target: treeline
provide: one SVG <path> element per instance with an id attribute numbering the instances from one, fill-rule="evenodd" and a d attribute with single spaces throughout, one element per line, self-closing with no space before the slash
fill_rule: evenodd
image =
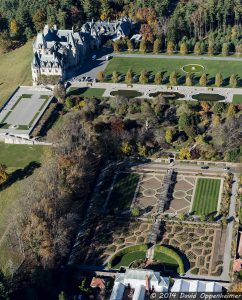
<path id="1" fill-rule="evenodd" d="M 108 20 L 115 19 L 121 15 L 125 15 L 130 17 L 141 24 L 140 31 L 145 41 L 153 43 L 156 38 L 162 39 L 163 48 L 169 40 L 178 46 L 180 42 L 186 40 L 188 43 L 188 48 L 193 48 L 197 40 L 206 44 L 213 43 L 216 52 L 220 52 L 220 49 L 224 43 L 231 43 L 232 48 L 240 43 L 241 35 L 242 5 L 240 0 L 200 0 L 196 1 L 192 0 L 184 1 L 163 0 L 159 1 L 155 0 L 140 1 L 120 0 L 39 0 L 27 1 L 29 0 L 2 0 L 0 3 L 0 44 L 2 48 L 8 48 L 11 41 L 16 40 L 25 41 L 42 29 L 45 23 L 51 25 L 56 24 L 63 28 L 71 28 L 72 26 L 79 28 L 87 20 L 95 19 Z"/>

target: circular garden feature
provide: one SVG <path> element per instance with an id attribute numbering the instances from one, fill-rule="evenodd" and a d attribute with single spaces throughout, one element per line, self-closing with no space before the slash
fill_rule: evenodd
<path id="1" fill-rule="evenodd" d="M 170 100 L 176 100 L 182 98 L 186 97 L 184 96 L 186 95 L 176 92 L 170 92 L 156 91 L 158 92 L 150 93 L 149 96 L 152 97 L 156 97 L 160 95 L 164 97 L 165 99 Z"/>
<path id="2" fill-rule="evenodd" d="M 205 70 L 205 69 L 202 65 L 196 64 L 186 64 L 188 65 L 184 65 L 182 68 L 182 70 L 186 73 L 199 73 Z"/>
<path id="3" fill-rule="evenodd" d="M 109 94 L 112 96 L 122 96 L 128 98 L 132 98 L 139 97 L 143 95 L 142 93 L 135 90 L 116 90 L 118 91 L 113 91 Z"/>
<path id="4" fill-rule="evenodd" d="M 139 245 L 131 246 L 122 249 L 114 254 L 110 259 L 107 266 L 111 269 L 119 269 L 122 267 L 128 267 L 134 263 L 135 261 L 144 260 L 146 259 L 146 253 L 148 249 L 148 245 L 144 244 Z M 181 256 L 174 250 L 165 246 L 161 245 L 156 245 L 154 251 L 154 262 L 158 263 L 166 267 L 172 267 L 176 269 L 179 274 L 183 274 L 185 273 L 183 260 Z"/>

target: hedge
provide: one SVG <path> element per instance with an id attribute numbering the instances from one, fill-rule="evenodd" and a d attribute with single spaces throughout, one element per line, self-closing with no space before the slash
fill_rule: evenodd
<path id="1" fill-rule="evenodd" d="M 182 275 L 185 273 L 185 270 L 183 261 L 180 255 L 175 251 L 174 250 L 161 245 L 156 245 L 155 248 L 155 254 L 161 252 L 175 260 L 177 262 L 179 269 L 179 274 Z"/>
<path id="2" fill-rule="evenodd" d="M 140 245 L 130 246 L 123 249 L 122 249 L 113 255 L 110 259 L 108 263 L 108 267 L 111 268 L 118 264 L 121 259 L 125 254 L 137 251 L 146 251 L 148 250 L 148 246 L 146 244 L 142 244 Z"/>

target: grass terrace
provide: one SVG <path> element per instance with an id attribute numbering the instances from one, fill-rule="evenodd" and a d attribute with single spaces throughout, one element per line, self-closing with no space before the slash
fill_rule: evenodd
<path id="1" fill-rule="evenodd" d="M 87 97 L 91 97 L 102 98 L 103 95 L 105 91 L 105 89 L 97 88 L 91 88 L 87 87 L 81 88 L 75 87 L 71 87 L 68 92 L 68 96 L 74 96 Z"/>
<path id="2" fill-rule="evenodd" d="M 239 95 L 236 94 L 232 96 L 234 97 L 233 98 L 232 103 L 235 104 L 242 104 L 242 95 L 237 94 Z"/>
<path id="3" fill-rule="evenodd" d="M 33 54 L 32 51 L 32 42 L 28 42 L 27 44 L 15 50 L 5 54 L 0 54 L 0 70 L 3 70 L 3 72 L 0 72 L 0 108 L 8 98 L 11 95 L 18 85 L 32 85 L 31 76 L 31 70 L 30 66 L 32 59 Z"/>
<path id="4" fill-rule="evenodd" d="M 179 75 L 183 77 L 183 80 L 180 84 L 184 83 L 184 79 L 186 74 L 182 68 L 187 65 L 197 65 L 199 60 L 189 59 L 184 60 L 183 58 L 172 59 L 168 57 L 166 58 L 143 58 L 118 57 L 114 57 L 110 61 L 105 70 L 105 76 L 110 78 L 115 70 L 121 74 L 125 75 L 129 68 L 133 69 L 134 74 L 139 75 L 142 70 L 146 70 L 150 75 L 154 75 L 159 71 L 163 73 L 166 78 L 175 70 Z M 223 61 L 223 62 L 215 60 L 203 60 L 202 65 L 211 82 L 209 85 L 214 85 L 214 78 L 217 73 L 221 73 L 226 82 L 225 85 L 228 85 L 228 79 L 232 74 L 236 74 L 240 78 L 242 78 L 242 62 L 234 61 Z M 196 79 L 196 73 L 194 76 Z M 200 76 L 200 72 L 199 74 L 197 76 Z M 198 83 L 198 80 L 195 81 Z"/>
<path id="5" fill-rule="evenodd" d="M 111 196 L 109 200 L 108 207 L 109 210 L 120 211 L 124 211 L 129 210 L 133 199 L 134 195 L 140 176 L 139 174 L 133 173 L 119 173 L 116 178 Z"/>
<path id="6" fill-rule="evenodd" d="M 221 181 L 220 179 L 204 178 L 197 178 L 195 189 L 195 193 L 193 201 L 192 210 L 195 214 L 202 215 L 206 215 L 213 212 L 217 211 L 220 189 Z"/>

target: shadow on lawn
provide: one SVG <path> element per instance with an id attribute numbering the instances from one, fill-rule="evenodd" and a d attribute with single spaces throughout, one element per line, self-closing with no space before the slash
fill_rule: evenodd
<path id="1" fill-rule="evenodd" d="M 5 184 L 4 183 L 0 189 L 0 191 L 2 191 L 7 188 L 11 186 L 12 184 L 16 182 L 24 179 L 32 175 L 35 170 L 41 166 L 42 165 L 38 162 L 32 161 L 34 162 L 30 162 L 27 166 L 22 169 L 18 169 L 12 173 L 11 173 L 9 178 Z"/>

